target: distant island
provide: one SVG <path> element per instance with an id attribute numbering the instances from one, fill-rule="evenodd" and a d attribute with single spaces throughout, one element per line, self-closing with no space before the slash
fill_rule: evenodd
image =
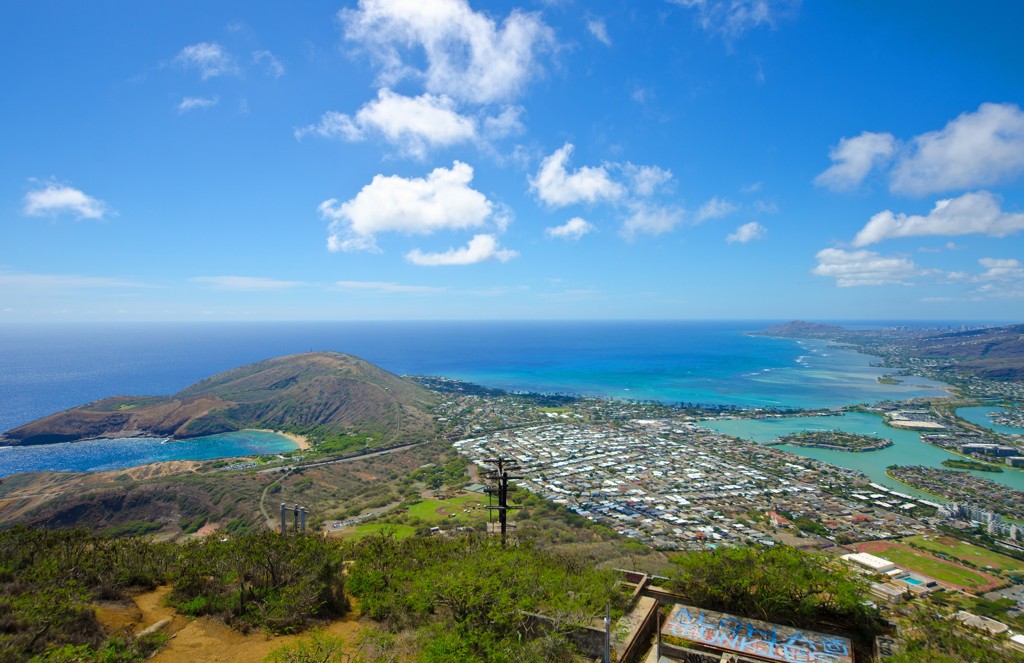
<path id="1" fill-rule="evenodd" d="M 410 439 L 434 431 L 435 424 L 426 409 L 438 401 L 436 393 L 350 355 L 330 351 L 286 356 L 250 364 L 209 377 L 170 396 L 114 396 L 48 416 L 10 430 L 0 436 L 0 445 L 36 445 L 108 437 L 150 436 L 183 439 L 248 429 L 273 429 L 304 435 L 315 441 L 355 441 L 383 443 Z"/>

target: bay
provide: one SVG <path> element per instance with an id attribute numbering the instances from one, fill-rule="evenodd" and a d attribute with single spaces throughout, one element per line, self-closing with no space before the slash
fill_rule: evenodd
<path id="1" fill-rule="evenodd" d="M 245 430 L 191 439 L 170 441 L 163 438 L 119 438 L 87 440 L 75 442 L 14 447 L 0 447 L 0 478 L 21 472 L 42 471 L 73 472 L 92 472 L 122 469 L 156 462 L 176 460 L 207 460 L 260 454 L 283 453 L 298 448 L 296 443 L 286 437 L 266 431 Z"/>

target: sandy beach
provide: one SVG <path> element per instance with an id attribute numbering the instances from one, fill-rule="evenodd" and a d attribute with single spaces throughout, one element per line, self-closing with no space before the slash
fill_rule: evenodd
<path id="1" fill-rule="evenodd" d="M 252 429 L 257 431 L 273 433 L 287 438 L 295 442 L 301 450 L 307 450 L 311 448 L 311 443 L 303 436 L 278 430 L 264 429 Z"/>

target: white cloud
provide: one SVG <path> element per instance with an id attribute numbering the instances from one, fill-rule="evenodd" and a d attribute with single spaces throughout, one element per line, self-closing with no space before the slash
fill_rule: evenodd
<path id="1" fill-rule="evenodd" d="M 922 273 L 912 261 L 901 257 L 883 256 L 875 252 L 865 250 L 847 251 L 841 249 L 827 248 L 818 252 L 816 256 L 818 264 L 812 271 L 814 275 L 834 278 L 838 287 L 894 285 L 910 285 L 909 279 Z"/>
<path id="2" fill-rule="evenodd" d="M 893 135 L 886 133 L 875 133 L 866 131 L 853 138 L 842 138 L 837 145 L 830 150 L 829 155 L 833 165 L 813 179 L 815 184 L 835 191 L 851 190 L 860 185 L 872 169 L 884 165 L 889 162 L 897 148 L 897 141 Z"/>
<path id="3" fill-rule="evenodd" d="M 573 217 L 563 225 L 545 228 L 545 235 L 550 238 L 574 240 L 578 240 L 588 233 L 593 232 L 596 228 L 581 217 Z"/>
<path id="4" fill-rule="evenodd" d="M 12 292 L 20 290 L 64 290 L 126 288 L 147 288 L 152 286 L 139 282 L 127 281 L 105 277 L 97 277 L 74 275 L 44 274 L 9 272 L 0 270 L 0 286 L 10 287 Z"/>
<path id="5" fill-rule="evenodd" d="M 413 264 L 421 266 L 441 266 L 468 265 L 490 260 L 505 262 L 518 256 L 517 251 L 501 249 L 495 236 L 491 234 L 478 234 L 473 237 L 465 247 L 457 249 L 451 248 L 444 252 L 434 253 L 425 253 L 416 248 L 405 255 L 406 259 Z"/>
<path id="6" fill-rule="evenodd" d="M 591 35 L 603 44 L 607 46 L 612 46 L 612 41 L 607 31 L 607 27 L 603 19 L 595 19 L 587 21 L 587 28 Z"/>
<path id="7" fill-rule="evenodd" d="M 637 195 L 645 197 L 653 195 L 658 188 L 671 180 L 673 176 L 671 171 L 657 166 L 637 166 L 631 163 L 627 163 L 621 167 L 630 180 L 633 192 Z"/>
<path id="8" fill-rule="evenodd" d="M 211 98 L 197 97 L 184 97 L 177 107 L 179 114 L 183 114 L 192 110 L 214 107 L 219 103 L 219 98 L 215 96 Z"/>
<path id="9" fill-rule="evenodd" d="M 534 56 L 554 45 L 554 32 L 535 14 L 514 10 L 499 24 L 483 13 L 473 11 L 466 0 L 360 0 L 357 9 L 342 9 L 338 15 L 344 26 L 346 38 L 362 44 L 381 64 L 383 81 L 393 82 L 409 76 L 422 77 L 429 92 L 448 95 L 459 100 L 485 104 L 509 100 L 518 95 L 538 69 Z M 425 70 L 418 70 L 402 56 L 410 54 L 416 59 L 421 48 L 425 59 Z"/>
<path id="10" fill-rule="evenodd" d="M 279 78 L 285 74 L 285 68 L 279 59 L 268 50 L 260 50 L 252 52 L 252 60 L 254 64 L 265 63 L 267 73 L 275 78 Z"/>
<path id="11" fill-rule="evenodd" d="M 231 55 L 219 44 L 208 42 L 201 42 L 184 47 L 175 58 L 175 62 L 180 66 L 187 69 L 198 69 L 203 80 L 223 75 L 236 75 L 240 73 Z"/>
<path id="12" fill-rule="evenodd" d="M 442 287 L 415 285 L 409 285 L 390 282 L 366 281 L 338 281 L 335 285 L 340 288 L 347 290 L 362 291 L 367 291 L 381 293 L 402 293 L 425 294 L 441 292 L 447 289 Z"/>
<path id="13" fill-rule="evenodd" d="M 1011 279 L 1024 280 L 1024 266 L 1019 260 L 1014 259 L 981 258 L 978 263 L 987 271 L 978 277 L 981 280 L 991 281 L 994 280 L 1007 280 Z"/>
<path id="14" fill-rule="evenodd" d="M 109 214 L 115 214 L 107 203 L 92 197 L 77 189 L 51 181 L 45 185 L 27 193 L 24 198 L 23 213 L 29 216 L 57 216 L 63 214 L 73 214 L 79 219 L 102 219 Z"/>
<path id="15" fill-rule="evenodd" d="M 981 274 L 971 275 L 960 273 L 951 274 L 951 280 L 965 280 L 981 284 L 976 288 L 975 294 L 985 298 L 1014 299 L 1024 297 L 1024 265 L 1018 259 L 980 258 L 979 265 L 986 270 Z"/>
<path id="16" fill-rule="evenodd" d="M 999 200 L 988 191 L 978 191 L 965 194 L 957 198 L 938 200 L 928 216 L 897 214 L 887 210 L 874 215 L 853 240 L 854 246 L 864 246 L 892 238 L 938 235 L 947 236 L 974 234 L 1002 237 L 1024 230 L 1024 213 L 1006 213 L 1001 210 Z"/>
<path id="17" fill-rule="evenodd" d="M 523 133 L 525 129 L 520 118 L 523 112 L 523 108 L 519 106 L 508 106 L 501 111 L 498 115 L 485 117 L 483 121 L 483 127 L 484 135 L 488 138 L 501 138 L 506 136 L 517 135 Z"/>
<path id="18" fill-rule="evenodd" d="M 454 103 L 449 97 L 426 94 L 416 97 L 406 97 L 385 88 L 379 90 L 377 99 L 364 105 L 353 118 L 333 111 L 324 114 L 320 122 L 295 131 L 297 140 L 310 133 L 329 138 L 338 138 L 350 141 L 362 140 L 368 133 L 378 134 L 410 156 L 423 159 L 428 148 L 448 146 L 475 139 L 477 133 L 475 120 L 456 113 Z"/>
<path id="19" fill-rule="evenodd" d="M 318 123 L 294 130 L 294 135 L 297 140 L 301 140 L 304 136 L 312 134 L 320 136 L 324 138 L 345 140 L 353 142 L 363 140 L 364 134 L 361 128 L 355 124 L 350 116 L 336 111 L 329 111 L 323 114 Z"/>
<path id="20" fill-rule="evenodd" d="M 398 148 L 402 154 L 421 159 L 425 157 L 428 150 L 482 139 L 495 139 L 523 132 L 524 128 L 520 120 L 522 108 L 517 106 L 504 107 L 497 115 L 481 114 L 479 118 L 458 113 L 454 100 L 444 95 L 423 94 L 417 97 L 408 97 L 383 88 L 378 91 L 377 99 L 366 104 L 353 116 L 333 111 L 326 112 L 318 123 L 297 129 L 293 133 L 297 141 L 310 134 L 327 138 L 354 142 L 363 140 L 369 136 L 378 136 Z"/>
<path id="21" fill-rule="evenodd" d="M 727 243 L 746 243 L 764 238 L 767 234 L 767 229 L 762 225 L 754 220 L 738 227 L 734 232 L 729 234 L 726 238 Z"/>
<path id="22" fill-rule="evenodd" d="M 289 289 L 305 285 L 301 282 L 278 280 L 261 277 L 238 276 L 232 275 L 224 275 L 222 276 L 201 276 L 188 279 L 192 282 L 212 287 L 219 290 L 242 291 L 275 291 Z"/>
<path id="23" fill-rule="evenodd" d="M 695 216 L 695 222 L 699 223 L 709 219 L 725 217 L 738 211 L 739 206 L 727 200 L 716 197 L 712 197 L 700 207 Z"/>
<path id="24" fill-rule="evenodd" d="M 603 200 L 608 201 L 619 199 L 626 194 L 625 188 L 610 177 L 605 167 L 581 167 L 572 173 L 567 172 L 566 165 L 574 148 L 572 144 L 567 143 L 544 159 L 536 176 L 530 180 L 531 187 L 546 204 L 559 207 L 582 202 L 592 203 Z"/>
<path id="25" fill-rule="evenodd" d="M 631 204 L 631 212 L 623 224 L 622 235 L 628 239 L 632 239 L 638 234 L 659 235 L 671 231 L 682 221 L 684 213 L 680 208 L 652 205 L 636 202 Z"/>
<path id="26" fill-rule="evenodd" d="M 668 0 L 673 4 L 699 11 L 699 23 L 704 30 L 721 34 L 726 40 L 730 41 L 759 26 L 775 27 L 779 19 L 785 17 L 800 5 L 800 0 Z"/>
<path id="27" fill-rule="evenodd" d="M 462 229 L 479 227 L 491 220 L 501 226 L 506 222 L 495 213 L 495 206 L 484 195 L 468 186 L 473 177 L 473 167 L 455 160 L 451 169 L 440 167 L 429 173 L 426 178 L 405 178 L 378 174 L 352 199 L 342 203 L 335 199 L 326 200 L 317 208 L 323 218 L 329 220 L 328 250 L 376 250 L 375 235 L 382 232 L 395 232 L 424 235 L 444 229 Z"/>
<path id="28" fill-rule="evenodd" d="M 893 192 L 917 195 L 949 190 L 991 185 L 1006 181 L 1024 172 L 1024 111 L 1015 104 L 983 103 L 975 113 L 964 113 L 949 122 L 943 129 L 926 133 L 914 138 L 909 152 L 899 160 L 890 175 L 890 187 Z"/>

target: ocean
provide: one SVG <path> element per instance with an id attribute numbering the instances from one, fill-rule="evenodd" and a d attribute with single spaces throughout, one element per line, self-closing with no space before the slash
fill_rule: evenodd
<path id="1" fill-rule="evenodd" d="M 113 395 L 168 395 L 215 373 L 271 357 L 311 351 L 338 351 L 355 355 L 395 373 L 443 376 L 511 390 L 567 393 L 626 399 L 760 407 L 833 408 L 848 404 L 944 395 L 941 384 L 913 376 L 900 385 L 879 384 L 876 378 L 886 372 L 869 364 L 876 359 L 820 341 L 799 341 L 752 336 L 744 332 L 766 328 L 772 322 L 423 322 L 128 324 L 119 325 L 9 326 L 0 329 L 0 432 L 62 410 Z M 64 446 L 0 453 L 0 476 L 33 469 L 84 470 L 119 468 L 160 460 L 222 457 L 283 451 L 295 445 L 272 434 L 255 443 L 231 437 L 206 438 L 200 445 L 160 444 L 159 440 L 113 444 L 98 443 L 74 448 L 80 459 L 67 459 Z"/>
<path id="2" fill-rule="evenodd" d="M 908 378 L 903 385 L 882 385 L 875 379 L 886 371 L 869 365 L 877 359 L 819 342 L 749 336 L 743 333 L 768 327 L 772 322 L 374 322 L 141 324 L 36 326 L 11 324 L 0 329 L 0 432 L 47 415 L 111 395 L 168 395 L 214 373 L 271 357 L 311 351 L 336 351 L 350 353 L 398 374 L 439 375 L 512 390 L 558 392 L 627 399 L 731 405 L 812 408 L 943 394 L 940 384 L 921 378 Z"/>

